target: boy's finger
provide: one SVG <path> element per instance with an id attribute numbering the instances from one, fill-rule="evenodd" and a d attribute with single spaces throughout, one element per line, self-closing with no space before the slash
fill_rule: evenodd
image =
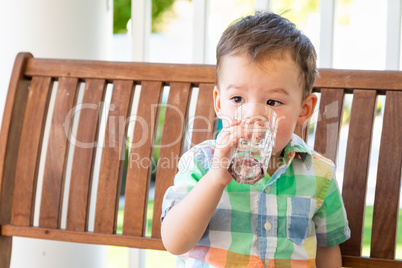
<path id="1" fill-rule="evenodd" d="M 233 119 L 231 124 L 229 125 L 231 126 L 235 126 L 240 124 L 242 122 L 240 120 L 234 119 Z"/>

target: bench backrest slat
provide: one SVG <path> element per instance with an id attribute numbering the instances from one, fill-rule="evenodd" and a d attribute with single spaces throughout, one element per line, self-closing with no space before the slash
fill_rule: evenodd
<path id="1" fill-rule="evenodd" d="M 29 76 L 40 76 L 44 74 L 54 77 L 79 77 L 82 79 L 94 78 L 110 80 L 110 81 L 118 79 L 124 80 L 147 81 L 191 82 L 198 83 L 215 83 L 215 65 L 161 64 L 126 62 L 89 61 L 81 60 L 70 60 L 46 59 L 36 59 L 33 61 L 28 61 L 26 68 L 25 74 Z"/>
<path id="2" fill-rule="evenodd" d="M 173 185 L 173 179 L 177 172 L 178 158 L 174 156 L 177 156 L 181 154 L 183 143 L 184 145 L 183 139 L 185 135 L 186 120 L 190 94 L 191 84 L 189 83 L 170 83 L 170 91 L 166 109 L 160 146 L 155 183 L 155 193 L 152 226 L 152 237 L 157 238 L 161 238 L 160 229 L 161 225 L 160 220 L 160 211 L 162 211 L 162 206 L 163 196 L 169 186 Z"/>
<path id="3" fill-rule="evenodd" d="M 213 99 L 212 94 L 213 94 L 214 84 L 205 84 L 203 83 L 199 85 L 199 91 L 197 101 L 196 109 L 194 118 L 190 118 L 193 122 L 193 129 L 191 141 L 191 147 L 202 142 L 211 138 L 216 126 L 215 125 L 215 115 Z"/>
<path id="4" fill-rule="evenodd" d="M 129 114 L 130 102 L 133 90 L 133 81 L 116 80 L 113 84 L 113 89 L 106 127 L 104 143 L 102 153 L 97 195 L 95 221 L 94 232 L 101 233 L 112 234 L 116 232 L 117 214 L 118 203 L 120 191 L 120 179 L 123 168 L 125 145 L 126 122 L 125 121 Z"/>
<path id="5" fill-rule="evenodd" d="M 28 53 L 21 53 L 16 58 L 12 73 L 4 111 L 0 135 L 0 192 L 1 196 L 0 201 L 0 224 L 9 223 L 11 219 L 11 215 L 13 195 L 13 191 L 15 183 L 15 179 L 4 179 L 7 178 L 15 178 L 18 156 L 20 140 L 26 106 L 31 79 L 25 76 L 23 72 L 27 62 L 33 56 Z M 8 240 L 11 246 L 11 239 Z"/>
<path id="6" fill-rule="evenodd" d="M 25 112 L 21 135 L 21 143 L 19 149 L 15 178 L 15 183 L 18 187 L 14 188 L 13 204 L 11 222 L 16 225 L 29 226 L 33 223 L 34 200 L 36 192 L 36 183 L 42 142 L 42 138 L 45 126 L 45 122 L 50 96 L 50 90 L 52 86 L 52 81 L 51 77 L 33 77 L 32 82 L 29 88 L 28 97 Z"/>
<path id="7" fill-rule="evenodd" d="M 68 138 L 65 133 L 65 129 L 69 130 L 69 121 L 65 122 L 65 118 L 73 107 L 78 86 L 78 78 L 60 78 L 58 85 L 49 134 L 44 170 L 40 210 L 39 226 L 45 228 L 60 228 L 62 197 L 62 188 L 64 184 L 64 175 L 68 146 Z"/>
<path id="8" fill-rule="evenodd" d="M 364 219 L 364 215 L 368 174 L 372 134 L 376 104 L 376 100 L 377 96 L 375 91 L 358 90 L 354 90 L 353 95 L 353 100 L 349 125 L 349 130 L 344 172 L 343 187 L 342 192 L 344 197 L 345 207 L 348 215 L 353 215 L 353 221 L 350 222 L 350 228 L 353 235 L 347 242 L 342 245 L 342 250 L 349 255 L 354 256 L 360 256 L 362 248 L 362 240 Z"/>
<path id="9" fill-rule="evenodd" d="M 368 70 L 370 71 L 362 70 L 353 70 L 331 69 L 320 69 L 319 72 L 320 76 L 316 80 L 313 87 L 322 88 L 346 88 L 350 90 L 355 89 L 361 89 L 378 91 L 393 90 L 402 90 L 401 85 L 402 76 L 402 72 L 398 71 L 388 71 Z"/>
<path id="10" fill-rule="evenodd" d="M 344 89 L 332 89 L 322 88 L 321 91 L 321 95 L 319 107 L 319 115 L 318 119 L 315 139 L 314 148 L 317 152 L 319 152 L 336 163 L 336 159 L 338 148 L 339 135 L 342 119 L 342 113 L 344 94 Z"/>
<path id="11" fill-rule="evenodd" d="M 127 169 L 124 216 L 123 229 L 123 234 L 127 235 L 142 236 L 145 234 L 145 225 L 149 186 L 150 182 L 151 166 L 149 162 L 152 158 L 153 151 L 151 145 L 153 142 L 158 120 L 159 109 L 159 105 L 162 94 L 163 85 L 162 82 L 143 82 L 141 85 L 141 90 L 134 128 L 133 140 L 129 154 L 129 162 Z M 129 163 L 135 160 L 140 161 L 136 163 Z"/>
<path id="12" fill-rule="evenodd" d="M 386 96 L 384 115 L 379 158 L 373 217 L 371 248 L 371 257 L 377 258 L 392 259 L 395 257 L 395 251 L 397 226 L 399 207 L 399 196 L 401 184 L 402 143 L 402 113 L 401 109 L 402 97 L 402 91 L 394 92 L 389 91 Z"/>
<path id="13" fill-rule="evenodd" d="M 91 188 L 98 132 L 99 112 L 105 95 L 106 87 L 105 79 L 87 79 L 85 85 L 83 96 L 82 105 L 78 104 L 76 109 L 71 111 L 71 114 L 65 120 L 73 121 L 74 115 L 79 113 L 79 121 L 76 135 L 70 134 L 70 140 L 74 146 L 73 158 L 71 172 L 68 206 L 66 228 L 67 230 L 84 232 L 88 230 L 89 206 Z"/>

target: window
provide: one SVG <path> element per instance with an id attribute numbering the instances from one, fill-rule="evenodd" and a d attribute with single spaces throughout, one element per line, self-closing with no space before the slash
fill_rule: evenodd
<path id="1" fill-rule="evenodd" d="M 385 1 L 381 0 L 341 0 L 336 1 L 334 31 L 333 68 L 352 69 L 385 69 L 386 30 L 386 20 L 387 6 Z"/>

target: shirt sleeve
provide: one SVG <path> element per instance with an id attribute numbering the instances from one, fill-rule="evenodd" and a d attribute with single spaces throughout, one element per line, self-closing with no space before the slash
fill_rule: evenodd
<path id="1" fill-rule="evenodd" d="M 205 163 L 209 160 L 202 156 L 206 153 L 196 147 L 195 147 L 185 153 L 180 159 L 178 166 L 178 171 L 174 179 L 174 185 L 168 188 L 164 196 L 162 206 L 161 222 L 162 222 L 167 213 L 171 208 L 185 197 L 202 177 L 206 174 Z"/>
<path id="2" fill-rule="evenodd" d="M 335 174 L 335 168 L 333 168 L 332 173 L 333 174 L 331 179 L 329 182 L 327 191 L 325 197 L 321 206 L 316 213 L 313 219 L 316 226 L 317 243 L 319 247 L 320 246 L 331 247 L 339 244 L 344 242 L 350 238 L 350 231 L 347 218 L 346 212 L 341 194 L 340 193 L 334 174 Z"/>

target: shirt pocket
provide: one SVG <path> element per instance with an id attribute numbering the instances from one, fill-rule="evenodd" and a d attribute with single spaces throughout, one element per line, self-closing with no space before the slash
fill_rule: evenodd
<path id="1" fill-rule="evenodd" d="M 287 238 L 296 244 L 300 245 L 310 236 L 311 230 L 312 219 L 316 206 L 316 200 L 308 197 L 289 197 L 287 200 Z"/>

